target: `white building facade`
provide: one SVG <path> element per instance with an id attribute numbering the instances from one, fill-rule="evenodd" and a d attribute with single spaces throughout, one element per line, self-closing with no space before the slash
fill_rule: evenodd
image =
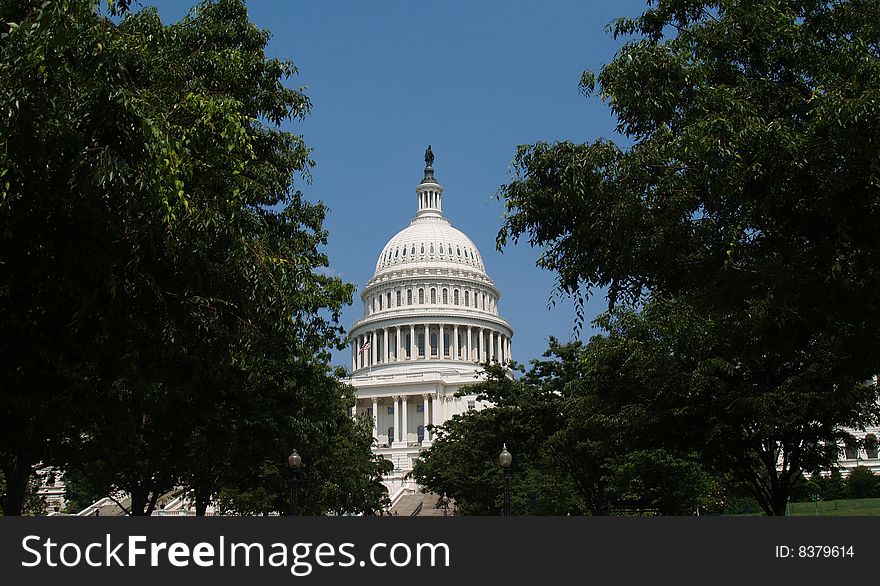
<path id="1" fill-rule="evenodd" d="M 392 497 L 415 484 L 407 477 L 420 451 L 432 444 L 430 425 L 439 426 L 455 414 L 487 406 L 472 394 L 454 396 L 461 388 L 477 382 L 482 370 L 478 364 L 487 360 L 505 363 L 511 358 L 512 327 L 499 315 L 498 304 L 501 295 L 486 272 L 477 246 L 464 234 L 452 226 L 442 213 L 443 187 L 434 179 L 433 154 L 428 146 L 424 178 L 416 188 L 418 211 L 407 227 L 391 238 L 380 253 L 374 274 L 361 293 L 365 314 L 351 326 L 351 383 L 357 391 L 355 414 L 368 413 L 374 420 L 374 452 L 392 461 L 395 471 L 385 479 Z"/>

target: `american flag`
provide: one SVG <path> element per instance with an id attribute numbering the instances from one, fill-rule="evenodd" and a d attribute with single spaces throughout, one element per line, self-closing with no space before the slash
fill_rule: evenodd
<path id="1" fill-rule="evenodd" d="M 371 345 L 371 341 L 367 340 L 360 348 L 358 352 L 358 354 L 360 354 L 364 352 L 369 349 L 370 349 Z"/>

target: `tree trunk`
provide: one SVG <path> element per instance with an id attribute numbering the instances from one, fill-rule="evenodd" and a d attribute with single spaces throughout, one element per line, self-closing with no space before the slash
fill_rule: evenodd
<path id="1" fill-rule="evenodd" d="M 774 494 L 773 495 L 773 501 L 772 505 L 773 509 L 773 514 L 777 516 L 785 516 L 787 510 L 790 492 L 790 484 L 786 482 L 780 482 L 777 486 Z"/>
<path id="2" fill-rule="evenodd" d="M 29 480 L 33 470 L 31 458 L 27 453 L 19 452 L 7 457 L 3 465 L 3 471 L 6 483 L 6 492 L 2 499 L 2 507 L 5 516 L 21 516 L 26 498 Z"/>
<path id="3" fill-rule="evenodd" d="M 154 486 L 154 488 L 146 510 L 145 515 L 148 516 L 152 515 L 152 514 L 155 509 L 160 493 Z"/>
<path id="4" fill-rule="evenodd" d="M 207 508 L 211 500 L 211 489 L 201 484 L 195 488 L 196 506 L 196 516 L 205 516 Z"/>
<path id="5" fill-rule="evenodd" d="M 139 486 L 132 487 L 130 494 L 130 516 L 146 516 L 145 510 L 147 506 L 148 491 L 144 488 L 138 485 Z"/>

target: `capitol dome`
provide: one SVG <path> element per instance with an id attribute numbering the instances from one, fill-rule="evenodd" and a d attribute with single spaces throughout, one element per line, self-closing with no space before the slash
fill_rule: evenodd
<path id="1" fill-rule="evenodd" d="M 385 246 L 377 261 L 374 277 L 387 270 L 393 270 L 409 265 L 429 265 L 433 267 L 449 267 L 463 265 L 485 273 L 481 256 L 476 246 L 465 234 L 453 227 L 446 218 L 418 217 L 411 221 L 410 225 L 396 234 Z"/>
<path id="2" fill-rule="evenodd" d="M 442 212 L 443 188 L 434 177 L 433 154 L 428 146 L 424 176 L 415 189 L 418 203 L 415 217 L 386 243 L 377 259 L 374 273 L 360 294 L 364 315 L 351 326 L 351 384 L 355 387 L 357 398 L 354 413 L 369 413 L 374 419 L 375 452 L 393 461 L 396 472 L 385 481 L 390 491 L 401 490 L 420 450 L 431 445 L 431 426 L 441 425 L 453 415 L 488 405 L 465 389 L 483 376 L 482 362 L 510 363 L 512 328 L 499 314 L 500 293 L 487 273 L 479 251 L 471 239 L 452 225 Z"/>

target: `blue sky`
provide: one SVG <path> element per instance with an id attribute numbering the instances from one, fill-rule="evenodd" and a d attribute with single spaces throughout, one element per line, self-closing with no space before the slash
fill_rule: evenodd
<path id="1" fill-rule="evenodd" d="M 598 71 L 621 45 L 604 30 L 615 17 L 639 15 L 646 7 L 645 0 L 605 2 L 582 0 L 506 1 L 384 1 L 364 2 L 250 1 L 250 19 L 272 32 L 269 55 L 292 60 L 301 72 L 288 83 L 304 88 L 314 107 L 305 121 L 288 125 L 288 129 L 304 136 L 316 163 L 311 184 L 298 185 L 310 200 L 322 200 L 332 209 L 325 223 L 330 235 L 327 249 L 333 273 L 363 289 L 384 244 L 414 216 L 417 205 L 414 189 L 422 177 L 424 149 L 430 143 L 435 154 L 435 175 L 444 188 L 443 212 L 457 228 L 468 234 L 480 249 L 488 272 L 502 293 L 498 310 L 514 327 L 513 358 L 524 363 L 542 354 L 551 335 L 566 341 L 573 336 L 574 310 L 569 300 L 547 310 L 555 276 L 533 266 L 539 253 L 524 242 L 497 253 L 494 245 L 503 210 L 494 193 L 509 179 L 517 145 L 543 140 L 591 141 L 599 137 L 614 138 L 614 121 L 607 106 L 596 97 L 584 98 L 577 85 L 584 69 Z M 178 20 L 194 2 L 163 0 L 155 2 L 165 23 Z M 358 296 L 342 317 L 346 328 L 363 314 Z M 590 319 L 606 307 L 601 293 L 591 299 L 586 310 Z M 350 354 L 346 351 L 335 353 L 334 362 L 347 366 Z"/>

